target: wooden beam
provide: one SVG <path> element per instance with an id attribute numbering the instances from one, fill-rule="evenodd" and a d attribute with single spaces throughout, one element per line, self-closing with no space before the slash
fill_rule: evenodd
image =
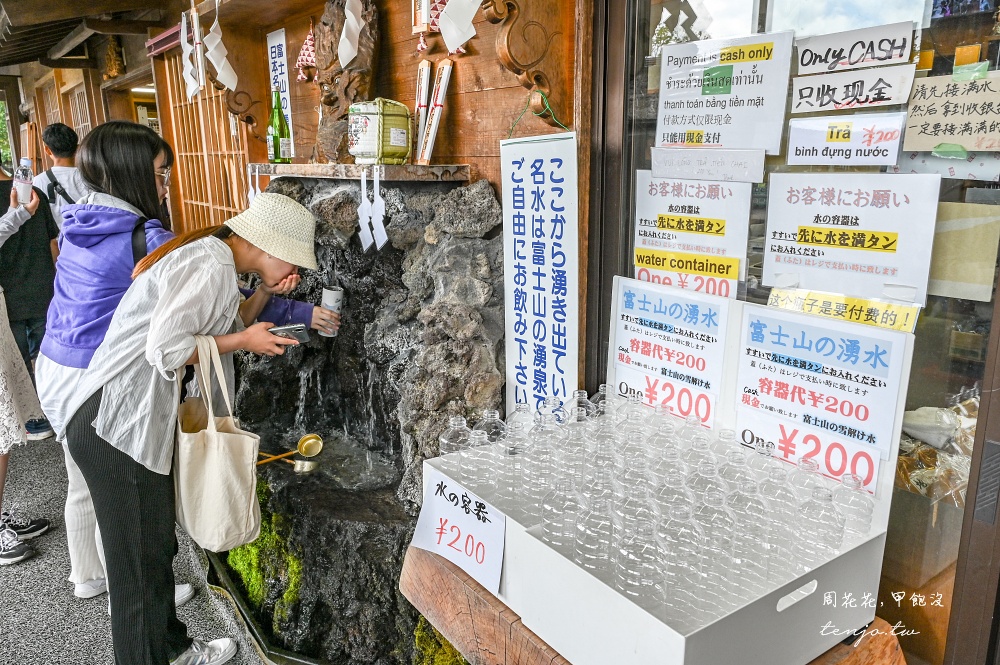
<path id="1" fill-rule="evenodd" d="M 55 60 L 64 56 L 85 41 L 94 34 L 94 31 L 87 27 L 86 22 L 82 22 L 48 51 L 48 58 Z"/>
<path id="2" fill-rule="evenodd" d="M 146 36 L 149 29 L 169 27 L 172 22 L 164 20 L 157 21 L 139 20 L 102 20 L 91 18 L 85 18 L 83 24 L 94 33 L 105 35 L 139 35 Z"/>
<path id="3" fill-rule="evenodd" d="M 97 62 L 95 58 L 64 58 L 58 59 L 40 58 L 39 62 L 42 66 L 54 69 L 97 69 Z"/>
<path id="4" fill-rule="evenodd" d="M 36 0 L 0 0 L 4 10 L 10 19 L 12 24 L 16 26 L 34 25 L 38 24 L 71 19 L 81 19 L 85 17 L 115 12 L 121 12 L 139 9 L 153 9 L 166 7 L 169 3 L 165 0 L 60 0 L 56 2 L 40 2 Z"/>

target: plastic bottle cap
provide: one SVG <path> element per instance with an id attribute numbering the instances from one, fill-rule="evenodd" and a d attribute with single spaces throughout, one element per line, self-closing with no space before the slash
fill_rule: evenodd
<path id="1" fill-rule="evenodd" d="M 30 167 L 32 163 L 31 159 L 26 157 L 22 157 L 19 161 L 20 166 Z"/>

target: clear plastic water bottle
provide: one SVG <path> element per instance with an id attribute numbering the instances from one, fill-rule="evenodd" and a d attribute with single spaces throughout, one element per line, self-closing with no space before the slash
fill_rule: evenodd
<path id="1" fill-rule="evenodd" d="M 649 470 L 651 476 L 657 484 L 661 484 L 671 473 L 677 473 L 685 479 L 691 471 L 690 467 L 682 460 L 680 451 L 674 447 L 668 447 L 660 450 Z"/>
<path id="2" fill-rule="evenodd" d="M 615 587 L 627 596 L 636 600 L 643 599 L 647 602 L 655 599 L 657 583 L 661 580 L 660 563 L 661 559 L 653 522 L 647 519 L 637 523 L 634 531 L 626 535 L 618 546 L 615 567 Z"/>
<path id="3" fill-rule="evenodd" d="M 712 451 L 711 438 L 706 432 L 699 431 L 692 434 L 690 439 L 688 448 L 682 452 L 682 459 L 690 468 L 697 468 L 702 461 L 709 461 L 716 465 L 720 464 L 722 460 L 716 457 L 715 453 Z"/>
<path id="4" fill-rule="evenodd" d="M 627 460 L 633 457 L 642 457 L 648 461 L 646 443 L 647 433 L 642 413 L 629 412 L 624 421 L 619 421 L 616 427 L 618 444 L 617 449 L 618 458 L 617 463 L 617 468 L 623 471 L 626 466 Z"/>
<path id="5" fill-rule="evenodd" d="M 768 529 L 767 543 L 768 547 L 768 577 L 771 584 L 781 584 L 791 579 L 795 572 L 794 567 L 788 563 L 792 560 L 792 551 L 795 544 L 799 501 L 788 485 L 788 474 L 783 465 L 769 469 L 767 478 L 760 484 L 760 493 L 767 507 Z"/>
<path id="6" fill-rule="evenodd" d="M 789 483 L 793 491 L 799 497 L 800 501 L 804 501 L 812 497 L 814 488 L 828 488 L 827 484 L 824 478 L 820 475 L 818 463 L 813 458 L 800 458 L 795 468 L 791 473 L 789 477 Z"/>
<path id="7" fill-rule="evenodd" d="M 712 491 L 705 496 L 704 501 L 694 512 L 694 519 L 701 527 L 705 535 L 705 544 L 703 561 L 703 578 L 705 582 L 706 612 L 712 617 L 722 616 L 739 598 L 733 591 L 730 583 L 734 568 L 733 555 L 733 535 L 736 531 L 736 523 L 731 513 L 725 505 L 724 492 Z"/>
<path id="8" fill-rule="evenodd" d="M 686 486 L 692 491 L 697 501 L 705 501 L 707 496 L 712 493 L 717 493 L 723 497 L 728 494 L 731 489 L 728 484 L 719 476 L 717 468 L 714 462 L 709 460 L 702 460 L 691 475 L 686 479 Z"/>
<path id="9" fill-rule="evenodd" d="M 491 448 L 487 433 L 481 430 L 470 430 L 468 438 L 468 444 L 465 449 L 461 451 L 461 481 L 474 485 L 492 485 L 493 464 L 490 458 Z"/>
<path id="10" fill-rule="evenodd" d="M 602 417 L 607 414 L 606 407 L 606 403 L 608 396 L 608 384 L 601 384 L 598 391 L 590 397 L 590 400 L 594 406 L 594 417 Z"/>
<path id="11" fill-rule="evenodd" d="M 590 498 L 576 520 L 576 533 L 574 562 L 604 581 L 609 581 L 610 576 L 611 546 L 613 535 L 613 528 L 610 516 L 610 495 L 599 495 Z"/>
<path id="12" fill-rule="evenodd" d="M 727 456 L 719 468 L 719 475 L 728 483 L 731 488 L 737 488 L 742 484 L 748 482 L 756 484 L 756 475 L 751 469 L 748 464 L 747 455 L 740 449 L 735 447 L 730 449 Z"/>
<path id="13" fill-rule="evenodd" d="M 725 459 L 731 451 L 741 449 L 737 442 L 735 430 L 729 429 L 719 429 L 710 447 L 719 459 Z"/>
<path id="14" fill-rule="evenodd" d="M 572 418 L 574 416 L 573 409 L 584 408 L 585 416 L 589 418 L 595 415 L 597 411 L 597 407 L 590 399 L 586 390 L 578 390 L 573 393 L 573 398 L 565 406 L 568 410 Z"/>
<path id="15" fill-rule="evenodd" d="M 686 450 L 690 448 L 692 439 L 695 434 L 703 431 L 701 420 L 694 414 L 685 417 L 683 426 L 678 430 L 677 437 L 678 445 L 682 451 Z"/>
<path id="16" fill-rule="evenodd" d="M 774 443 L 761 440 L 755 441 L 754 447 L 754 453 L 748 456 L 748 462 L 750 466 L 757 474 L 761 482 L 768 477 L 771 468 L 784 468 L 784 463 L 773 456 Z"/>
<path id="17" fill-rule="evenodd" d="M 461 465 L 460 453 L 467 448 L 471 431 L 467 425 L 466 418 L 459 416 L 450 417 L 448 426 L 439 437 L 439 444 L 442 466 L 447 473 L 460 475 Z M 451 453 L 459 453 L 454 455 Z"/>
<path id="18" fill-rule="evenodd" d="M 500 418 L 498 410 L 484 410 L 481 418 L 474 426 L 473 431 L 479 430 L 486 432 L 490 444 L 496 443 L 506 435 L 506 426 Z"/>
<path id="19" fill-rule="evenodd" d="M 558 454 L 564 474 L 573 484 L 577 490 L 585 479 L 587 459 L 591 451 L 594 421 L 586 416 L 585 409 L 578 407 L 571 410 L 570 418 L 565 427 L 566 437 Z"/>
<path id="20" fill-rule="evenodd" d="M 617 496 L 623 496 L 631 492 L 641 492 L 648 497 L 652 496 L 656 489 L 656 484 L 652 481 L 645 455 L 633 455 L 625 459 L 625 468 L 617 471 L 614 477 L 614 488 Z"/>
<path id="21" fill-rule="evenodd" d="M 759 493 L 758 486 L 753 478 L 743 478 L 726 499 L 726 505 L 730 510 L 736 522 L 737 528 L 733 540 L 733 556 L 736 574 L 733 579 L 739 585 L 744 599 L 749 599 L 764 593 L 767 587 L 768 540 L 767 508 Z"/>
<path id="22" fill-rule="evenodd" d="M 623 424 L 629 420 L 630 415 L 634 415 L 638 416 L 637 421 L 641 423 L 645 420 L 647 409 L 643 401 L 643 396 L 639 393 L 632 393 L 627 398 L 625 402 L 616 412 L 615 417 L 618 423 Z"/>
<path id="23" fill-rule="evenodd" d="M 18 201 L 20 205 L 27 205 L 31 199 L 33 175 L 30 158 L 21 158 L 18 167 L 15 168 L 13 176 L 14 187 L 17 193 Z"/>
<path id="24" fill-rule="evenodd" d="M 568 420 L 568 413 L 563 407 L 562 401 L 555 397 L 549 397 L 544 399 L 535 414 L 535 423 L 537 424 L 540 418 L 546 416 L 552 416 L 557 424 L 561 426 Z"/>
<path id="25" fill-rule="evenodd" d="M 530 443 L 524 431 L 524 423 L 516 421 L 508 424 L 506 435 L 502 440 L 495 445 L 499 453 L 500 460 L 498 464 L 497 477 L 497 494 L 506 512 L 516 519 L 513 507 L 521 502 L 522 494 L 522 462 L 526 451 Z"/>
<path id="26" fill-rule="evenodd" d="M 874 509 L 874 502 L 868 492 L 863 486 L 863 478 L 856 474 L 844 474 L 841 479 L 841 485 L 833 491 L 833 502 L 845 519 L 845 538 L 851 542 L 859 542 L 867 537 L 871 529 Z"/>
<path id="27" fill-rule="evenodd" d="M 704 531 L 693 519 L 691 506 L 675 505 L 660 522 L 657 533 L 661 556 L 661 567 L 663 574 L 663 601 L 667 623 L 680 629 L 686 633 L 700 627 L 704 621 L 703 602 L 702 555 L 705 545 Z"/>
<path id="28" fill-rule="evenodd" d="M 685 478 L 682 474 L 675 470 L 669 472 L 657 488 L 654 494 L 654 499 L 661 516 L 669 516 L 676 506 L 685 506 L 692 510 L 696 507 L 696 501 L 694 493 L 685 486 Z"/>
<path id="29" fill-rule="evenodd" d="M 506 420 L 505 425 L 509 428 L 513 422 L 518 422 L 522 423 L 525 432 L 529 431 L 534 423 L 533 416 L 529 404 L 524 402 L 520 402 L 515 405 L 514 411 L 510 414 Z"/>
<path id="30" fill-rule="evenodd" d="M 579 505 L 568 480 L 562 480 L 555 483 L 552 489 L 542 497 L 540 506 L 541 530 L 541 538 L 554 549 L 564 554 L 572 555 L 575 549 L 575 523 L 579 509 Z"/>
<path id="31" fill-rule="evenodd" d="M 540 514 L 540 503 L 543 496 L 551 489 L 559 474 L 558 464 L 555 452 L 556 438 L 547 434 L 531 436 L 531 444 L 522 464 L 523 495 L 526 502 L 525 508 L 529 525 L 536 523 Z"/>
<path id="32" fill-rule="evenodd" d="M 810 571 L 833 558 L 840 550 L 844 536 L 844 519 L 833 503 L 831 491 L 824 487 L 815 487 L 810 498 L 806 499 L 799 508 L 797 540 L 793 549 L 794 559 L 801 574 Z"/>

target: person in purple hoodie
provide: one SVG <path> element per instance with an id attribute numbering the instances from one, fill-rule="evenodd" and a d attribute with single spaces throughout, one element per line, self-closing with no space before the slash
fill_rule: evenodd
<path id="1" fill-rule="evenodd" d="M 175 236 L 161 220 L 165 218 L 164 204 L 174 155 L 169 145 L 149 127 L 124 121 L 112 121 L 95 127 L 83 140 L 77 158 L 78 169 L 91 193 L 75 205 L 64 206 L 53 299 L 48 309 L 46 332 L 35 367 L 40 402 L 60 442 L 66 443 L 66 408 L 95 352 L 104 339 L 117 306 L 132 282 L 131 274 L 137 261 Z M 65 518 L 75 596 L 89 599 L 107 591 L 103 551 L 91 497 L 81 472 L 67 451 L 65 456 L 69 483 Z M 265 307 L 260 318 L 277 324 L 300 323 L 331 333 L 339 327 L 339 314 L 310 304 L 274 298 Z M 258 299 L 293 290 L 301 278 L 297 274 L 265 293 L 242 292 L 249 298 Z M 195 593 L 189 584 L 177 585 L 177 605 L 187 601 Z"/>

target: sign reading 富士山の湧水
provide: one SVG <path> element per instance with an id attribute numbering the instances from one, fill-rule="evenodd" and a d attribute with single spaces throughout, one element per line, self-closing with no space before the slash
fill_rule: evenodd
<path id="1" fill-rule="evenodd" d="M 745 279 L 746 267 L 746 253 L 752 185 L 744 182 L 719 182 L 670 178 L 653 178 L 649 171 L 639 170 L 636 175 L 636 221 L 634 227 L 634 265 L 637 279 L 725 297 L 736 297 L 738 280 Z"/>
<path id="2" fill-rule="evenodd" d="M 518 402 L 526 402 L 536 409 L 548 396 L 564 401 L 578 388 L 578 231 L 576 134 L 567 133 L 501 141 L 502 197 L 503 206 L 507 408 L 512 412 Z"/>
<path id="3" fill-rule="evenodd" d="M 655 145 L 661 147 L 709 147 L 737 149 L 764 149 L 769 154 L 777 154 L 780 150 L 793 36 L 790 31 L 729 39 L 705 40 L 665 46 L 661 52 L 660 84 Z"/>
<path id="4" fill-rule="evenodd" d="M 941 177 L 933 175 L 774 173 L 769 184 L 767 234 L 765 239 L 763 277 L 764 285 L 836 292 L 860 298 L 883 299 L 921 305 L 925 304 Z"/>

